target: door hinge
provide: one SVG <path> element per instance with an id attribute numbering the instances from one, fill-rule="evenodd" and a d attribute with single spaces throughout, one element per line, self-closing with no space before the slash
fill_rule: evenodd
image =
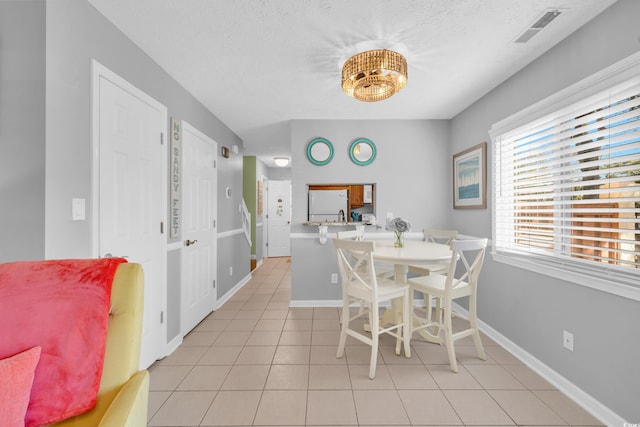
<path id="1" fill-rule="evenodd" d="M 269 244 L 267 241 L 265 245 L 267 248 L 269 245 Z"/>
<path id="2" fill-rule="evenodd" d="M 214 219 L 213 222 L 213 227 L 215 230 L 216 226 L 216 219 Z"/>
<path id="3" fill-rule="evenodd" d="M 161 311 L 160 316 L 160 323 L 162 324 L 164 321 L 164 313 L 165 312 Z"/>
<path id="4" fill-rule="evenodd" d="M 217 166 L 217 162 L 215 159 L 213 162 L 213 168 L 216 168 Z"/>
<path id="5" fill-rule="evenodd" d="M 164 145 L 164 135 L 162 132 L 160 135 L 160 144 L 163 145 Z"/>
<path id="6" fill-rule="evenodd" d="M 214 278 L 213 283 L 213 287 L 215 290 L 216 286 L 216 281 Z"/>
<path id="7" fill-rule="evenodd" d="M 162 221 L 160 224 L 160 233 L 163 234 L 164 232 L 164 225 Z"/>

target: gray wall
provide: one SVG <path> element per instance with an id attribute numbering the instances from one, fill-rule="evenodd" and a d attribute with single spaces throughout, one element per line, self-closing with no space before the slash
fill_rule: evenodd
<path id="1" fill-rule="evenodd" d="M 16 1 L 0 1 L 0 151 L 0 237 L 0 262 L 29 259 L 44 259 L 45 240 L 44 236 L 45 214 L 44 208 L 45 190 L 45 27 L 46 5 L 44 0 L 20 0 Z"/>
<path id="2" fill-rule="evenodd" d="M 282 168 L 278 167 L 274 167 L 272 168 L 268 168 L 268 173 L 269 179 L 274 180 L 291 180 L 291 167 Z"/>
<path id="3" fill-rule="evenodd" d="M 330 284 L 330 276 L 327 272 L 339 272 L 330 241 L 324 246 L 316 239 L 304 238 L 303 234 L 311 235 L 317 233 L 318 228 L 301 225 L 307 220 L 307 184 L 356 183 L 376 183 L 375 206 L 377 218 L 384 222 L 387 211 L 410 220 L 413 231 L 421 231 L 425 226 L 442 227 L 448 226 L 450 209 L 449 122 L 440 120 L 293 120 L 292 125 L 292 231 L 294 235 L 292 242 L 292 300 L 332 300 L 341 299 L 337 286 Z M 306 159 L 307 144 L 316 137 L 325 137 L 333 144 L 335 153 L 332 161 L 324 166 L 316 166 Z M 377 157 L 369 166 L 358 166 L 350 160 L 348 150 L 352 141 L 360 137 L 369 138 L 377 147 Z M 369 227 L 368 232 L 376 232 L 375 227 Z"/>
<path id="4" fill-rule="evenodd" d="M 47 4 L 47 155 L 46 166 L 47 188 L 46 257 L 53 258 L 74 256 L 85 257 L 91 254 L 90 221 L 76 222 L 69 221 L 71 197 L 83 197 L 90 201 L 91 172 L 90 139 L 90 59 L 96 60 L 166 106 L 170 116 L 185 120 L 222 146 L 243 145 L 238 137 L 185 90 L 86 1 L 68 0 L 57 0 Z M 242 196 L 242 152 L 227 159 L 218 159 L 219 198 L 224 198 L 224 189 L 228 184 L 234 190 L 232 198 L 221 200 L 219 204 L 219 232 L 242 227 L 237 208 Z"/>
<path id="5" fill-rule="evenodd" d="M 45 257 L 51 258 L 89 257 L 93 255 L 91 249 L 91 221 L 70 221 L 70 199 L 77 197 L 86 198 L 89 220 L 92 213 L 91 200 L 90 105 L 90 60 L 96 60 L 166 106 L 171 117 L 185 120 L 217 142 L 219 146 L 239 146 L 239 153 L 218 161 L 218 232 L 241 229 L 241 217 L 238 209 L 242 196 L 242 143 L 240 139 L 87 2 L 75 0 L 57 0 L 46 3 L 46 52 L 47 56 L 46 77 L 46 226 L 44 232 Z M 230 282 L 249 275 L 248 247 L 246 243 L 234 238 L 225 239 L 218 251 L 218 272 L 228 272 L 231 265 L 235 274 L 219 274 L 223 290 L 232 287 Z M 168 297 L 176 304 L 175 296 L 179 294 L 179 275 L 180 259 L 178 250 L 171 253 L 168 259 Z M 180 312 L 167 313 L 169 338 L 179 329 Z M 229 253 L 245 259 L 244 264 L 227 258 Z M 232 198 L 224 198 L 224 190 L 228 185 L 232 190 Z M 225 295 L 219 291 L 218 297 Z M 42 208 L 39 214 L 44 215 Z"/>
<path id="6" fill-rule="evenodd" d="M 640 303 L 495 262 L 488 255 L 480 282 L 479 313 L 480 318 L 518 345 L 630 422 L 640 420 L 640 371 L 637 367 L 637 357 L 640 353 L 640 336 L 637 331 L 640 324 Z M 488 131 L 494 123 L 600 70 L 640 49 L 640 27 L 637 22 L 640 12 L 640 2 L 633 0 L 621 0 L 520 72 L 499 86 L 452 120 L 451 133 L 451 155 L 481 141 L 490 141 Z M 491 237 L 491 208 L 484 210 L 455 210 L 451 212 L 454 227 L 464 234 Z M 570 330 L 575 336 L 575 351 L 571 353 L 562 348 L 562 329 Z"/>
<path id="7" fill-rule="evenodd" d="M 243 233 L 238 233 L 225 237 L 219 237 L 218 242 L 218 271 L 217 294 L 219 300 L 236 285 L 246 278 L 250 272 L 250 247 Z"/>

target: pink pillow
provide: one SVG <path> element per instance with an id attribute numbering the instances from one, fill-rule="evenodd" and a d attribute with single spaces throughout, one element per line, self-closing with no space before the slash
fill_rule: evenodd
<path id="1" fill-rule="evenodd" d="M 41 350 L 41 346 L 37 346 L 10 357 L 0 360 L 0 408 L 0 425 L 7 427 L 24 427 L 25 423 L 25 416 L 29 402 L 34 375 L 36 367 L 40 358 Z"/>

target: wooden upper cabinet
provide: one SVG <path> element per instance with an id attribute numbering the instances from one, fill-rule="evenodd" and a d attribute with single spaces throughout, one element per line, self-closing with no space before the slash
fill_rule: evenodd
<path id="1" fill-rule="evenodd" d="M 351 207 L 361 207 L 364 205 L 363 198 L 363 185 L 351 185 L 349 195 L 350 203 Z"/>

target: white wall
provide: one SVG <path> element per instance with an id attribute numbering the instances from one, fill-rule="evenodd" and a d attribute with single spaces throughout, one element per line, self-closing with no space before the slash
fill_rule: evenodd
<path id="1" fill-rule="evenodd" d="M 479 315 L 481 319 L 584 391 L 630 422 L 640 421 L 640 369 L 636 366 L 640 351 L 640 303 L 538 274 L 496 263 L 488 256 L 480 279 L 479 302 Z M 452 120 L 451 133 L 451 155 L 481 141 L 490 141 L 488 132 L 492 124 L 600 70 L 640 49 L 640 2 L 633 0 L 621 0 L 520 72 L 499 86 Z M 462 233 L 491 237 L 491 206 L 485 210 L 452 210 L 453 226 Z M 561 347 L 563 328 L 574 333 L 575 351 L 571 353 Z"/>

